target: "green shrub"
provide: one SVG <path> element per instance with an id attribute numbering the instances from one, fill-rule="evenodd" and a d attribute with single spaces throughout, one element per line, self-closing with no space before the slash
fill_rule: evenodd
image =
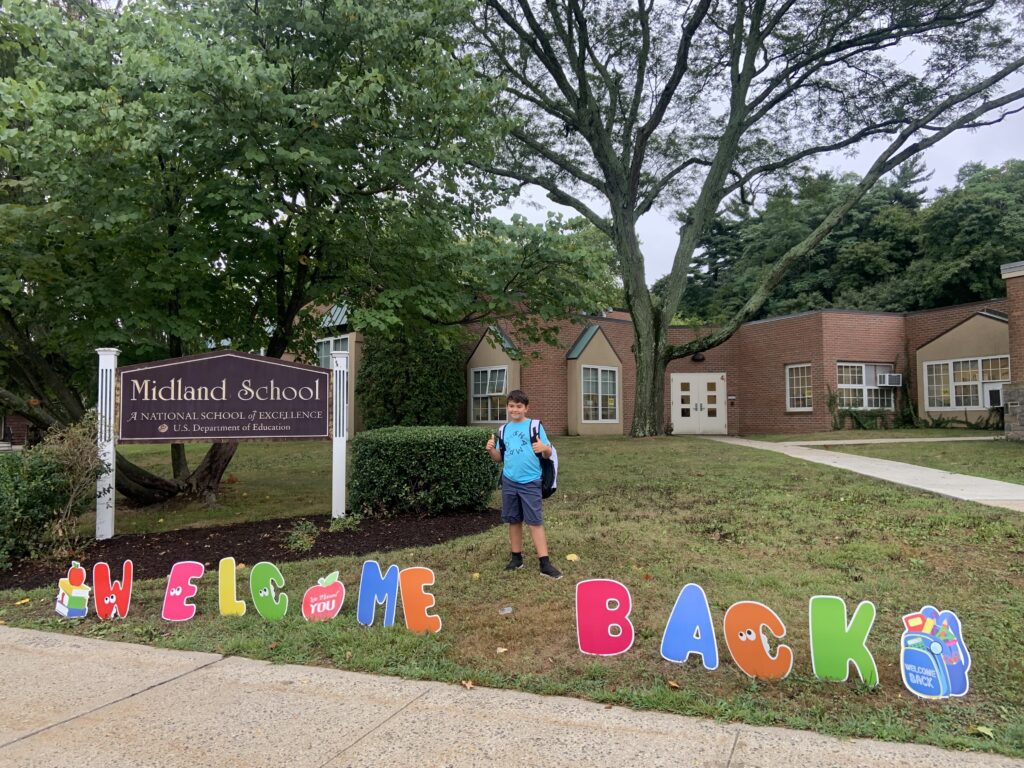
<path id="1" fill-rule="evenodd" d="M 68 496 L 68 483 L 56 461 L 35 449 L 0 455 L 0 570 L 8 570 L 16 559 L 34 556 L 48 548 L 51 538 L 51 523 Z"/>
<path id="2" fill-rule="evenodd" d="M 311 520 L 300 520 L 293 525 L 285 541 L 285 545 L 290 551 L 298 553 L 305 553 L 310 551 L 314 547 L 319 531 L 316 525 Z"/>
<path id="3" fill-rule="evenodd" d="M 15 559 L 46 554 L 65 555 L 77 545 L 76 529 L 78 516 L 90 507 L 96 496 L 96 481 L 103 468 L 95 442 L 96 424 L 94 415 L 90 415 L 77 424 L 49 430 L 41 444 L 23 452 L 0 455 L 0 570 L 9 569 Z"/>
<path id="4" fill-rule="evenodd" d="M 452 425 L 457 422 L 460 406 L 464 400 L 466 387 L 465 368 L 464 333 L 459 329 L 419 334 L 415 337 L 399 335 L 388 336 L 378 332 L 367 334 L 356 389 L 357 402 L 366 429 L 400 426 Z"/>
<path id="5" fill-rule="evenodd" d="M 485 506 L 497 483 L 498 468 L 484 449 L 491 431 L 482 428 L 460 427 L 393 427 L 358 433 L 351 442 L 351 476 L 349 484 L 349 506 L 354 514 L 440 514 L 454 511 L 479 509 Z"/>

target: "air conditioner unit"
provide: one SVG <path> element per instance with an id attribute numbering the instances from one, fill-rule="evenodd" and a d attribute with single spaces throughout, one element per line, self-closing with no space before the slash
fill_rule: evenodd
<path id="1" fill-rule="evenodd" d="M 877 375 L 877 386 L 882 387 L 898 387 L 902 386 L 902 374 L 890 373 L 883 373 Z"/>

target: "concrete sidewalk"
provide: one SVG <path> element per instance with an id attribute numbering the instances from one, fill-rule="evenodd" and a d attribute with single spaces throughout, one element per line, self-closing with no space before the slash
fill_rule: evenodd
<path id="1" fill-rule="evenodd" d="M 776 452 L 804 460 L 827 465 L 952 498 L 1020 511 L 1024 511 L 1024 486 L 1010 483 L 943 471 L 900 462 L 848 454 L 808 447 L 814 445 L 864 444 L 864 441 L 824 441 L 820 443 L 776 443 L 730 437 L 702 436 L 707 439 L 734 445 Z M 951 442 L 944 439 L 913 439 L 905 442 Z M 953 437 L 953 441 L 966 439 Z"/>
<path id="2" fill-rule="evenodd" d="M 268 663 L 218 655 L 167 650 L 0 626 L 0 654 L 4 668 L 0 685 L 0 766 L 54 768 L 285 766 L 289 768 L 341 768 L 345 766 L 542 766 L 546 768 L 592 766 L 769 768 L 773 766 L 951 768 L 1023 768 L 1024 761 L 991 755 L 945 751 L 932 747 L 859 740 L 840 740 L 808 732 L 746 726 L 612 707 L 573 699 L 374 676 L 320 668 Z"/>

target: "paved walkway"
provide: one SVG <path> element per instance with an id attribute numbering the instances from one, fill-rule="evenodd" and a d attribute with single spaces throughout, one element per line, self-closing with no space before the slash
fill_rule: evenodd
<path id="1" fill-rule="evenodd" d="M 0 626 L 0 767 L 80 768 L 274 766 L 287 768 L 530 766 L 578 768 L 585 766 L 764 768 L 800 766 L 847 768 L 1024 768 L 1024 760 L 867 740 L 841 740 L 802 731 L 745 726 L 602 705 L 573 699 L 374 676 L 313 667 L 280 665 L 220 655 L 167 650 Z"/>
<path id="2" fill-rule="evenodd" d="M 719 442 L 781 453 L 792 457 L 851 471 L 864 475 L 958 499 L 1024 512 L 1024 485 L 980 478 L 899 462 L 825 450 L 809 446 L 878 443 L 919 442 L 948 442 L 978 440 L 989 440 L 993 438 L 916 438 L 897 440 L 844 440 L 779 443 L 730 437 L 704 437 Z"/>

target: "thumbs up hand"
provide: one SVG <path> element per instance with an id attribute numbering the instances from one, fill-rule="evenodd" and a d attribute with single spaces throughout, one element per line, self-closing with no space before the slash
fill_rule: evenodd
<path id="1" fill-rule="evenodd" d="M 496 442 L 496 436 L 492 433 L 486 445 L 486 448 L 489 452 L 494 450 Z"/>

